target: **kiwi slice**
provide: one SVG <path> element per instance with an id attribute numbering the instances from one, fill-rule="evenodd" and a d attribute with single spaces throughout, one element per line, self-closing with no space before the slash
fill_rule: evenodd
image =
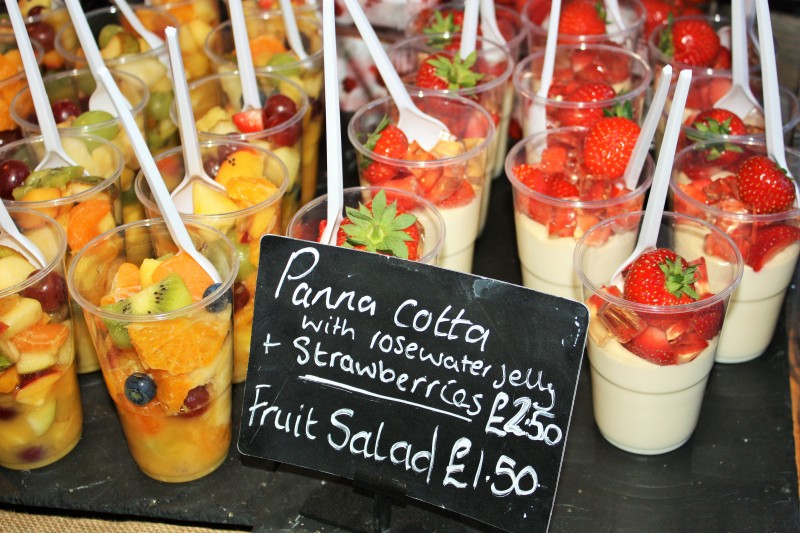
<path id="1" fill-rule="evenodd" d="M 84 171 L 84 167 L 75 165 L 38 170 L 31 172 L 26 178 L 22 186 L 15 187 L 12 191 L 15 200 L 20 200 L 32 189 L 44 187 L 48 187 L 63 188 L 70 181 L 83 175 Z"/>
<path id="2" fill-rule="evenodd" d="M 176 273 L 171 273 L 160 281 L 143 289 L 139 292 L 123 300 L 101 307 L 112 312 L 134 315 L 158 314 L 175 310 L 193 303 L 189 289 L 181 277 Z M 128 348 L 132 346 L 128 335 L 126 322 L 103 318 L 104 322 L 114 343 L 121 348 Z"/>

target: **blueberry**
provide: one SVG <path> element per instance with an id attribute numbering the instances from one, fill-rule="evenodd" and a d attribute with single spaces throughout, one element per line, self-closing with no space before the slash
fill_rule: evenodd
<path id="1" fill-rule="evenodd" d="M 148 375 L 143 373 L 137 372 L 127 377 L 125 384 L 125 397 L 132 403 L 141 406 L 148 404 L 156 396 L 156 382 Z"/>
<path id="2" fill-rule="evenodd" d="M 211 303 L 206 306 L 209 312 L 216 313 L 223 311 L 233 299 L 229 290 L 224 293 Z M 211 285 L 204 291 L 203 298 L 207 297 L 216 291 L 222 286 L 219 282 Z"/>

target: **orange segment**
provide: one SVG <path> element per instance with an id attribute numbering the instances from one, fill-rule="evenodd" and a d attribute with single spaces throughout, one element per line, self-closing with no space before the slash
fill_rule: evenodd
<path id="1" fill-rule="evenodd" d="M 204 271 L 200 265 L 185 252 L 181 251 L 165 260 L 153 271 L 152 278 L 153 282 L 157 283 L 166 277 L 171 273 L 175 272 L 184 280 L 195 302 L 199 301 L 202 297 L 205 291 L 213 282 L 209 275 Z"/>
<path id="2" fill-rule="evenodd" d="M 157 371 L 153 371 L 152 375 L 156 382 L 157 386 L 157 398 L 162 404 L 167 414 L 171 415 L 179 412 L 188 393 L 195 385 L 183 375 L 173 376 L 165 372 Z"/>
<path id="3" fill-rule="evenodd" d="M 262 61 L 267 61 L 271 55 L 278 53 L 286 52 L 287 50 L 282 41 L 270 35 L 260 35 L 250 40 L 250 46 L 251 52 L 254 62 L 261 60 Z"/>
<path id="4" fill-rule="evenodd" d="M 217 355 L 230 328 L 230 322 L 221 318 L 212 318 L 203 320 L 183 318 L 147 323 L 132 323 L 128 325 L 128 333 L 144 367 L 155 370 L 163 370 L 171 374 L 183 374 L 210 364 Z"/>
<path id="5" fill-rule="evenodd" d="M 100 222 L 111 210 L 111 205 L 107 200 L 93 199 L 75 205 L 70 212 L 69 222 L 67 226 L 67 240 L 69 248 L 75 251 L 81 248 L 100 233 L 98 226 Z"/>
<path id="6" fill-rule="evenodd" d="M 0 394 L 8 394 L 14 391 L 19 384 L 19 375 L 15 366 L 13 366 L 0 373 Z"/>
<path id="7" fill-rule="evenodd" d="M 63 324 L 49 324 L 38 323 L 31 326 L 14 336 L 11 340 L 20 352 L 38 352 L 55 353 L 64 343 L 69 338 L 69 327 Z"/>
<path id="8" fill-rule="evenodd" d="M 235 201 L 241 208 L 249 207 L 260 203 L 271 197 L 276 192 L 277 188 L 273 183 L 265 179 L 256 177 L 236 177 L 231 179 L 225 184 L 226 191 L 231 199 Z"/>
<path id="9" fill-rule="evenodd" d="M 101 298 L 101 305 L 107 305 L 125 299 L 138 292 L 142 289 L 139 268 L 134 264 L 125 262 L 120 265 L 112 281 L 110 292 Z"/>

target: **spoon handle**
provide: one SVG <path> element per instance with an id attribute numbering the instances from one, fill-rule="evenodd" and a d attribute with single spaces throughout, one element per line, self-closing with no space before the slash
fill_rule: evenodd
<path id="1" fill-rule="evenodd" d="M 241 0 L 229 0 L 229 8 L 237 60 L 238 69 L 243 93 L 243 110 L 252 109 L 260 109 L 262 106 L 259 94 L 252 58 L 243 8 Z"/>
<path id="2" fill-rule="evenodd" d="M 461 30 L 461 39 L 459 51 L 460 58 L 463 60 L 475 51 L 478 26 L 479 12 L 479 0 L 465 0 L 464 7 L 464 17 Z"/>
<path id="3" fill-rule="evenodd" d="M 783 168 L 787 168 L 783 135 L 777 68 L 775 57 L 773 35 L 769 8 L 766 1 L 756 1 L 756 10 L 759 35 L 764 107 L 767 151 Z"/>
<path id="4" fill-rule="evenodd" d="M 540 76 L 540 87 L 534 98 L 529 111 L 529 124 L 528 131 L 524 132 L 527 135 L 544 132 L 546 128 L 546 104 L 540 100 L 546 99 L 550 88 L 554 68 L 556 49 L 558 34 L 558 27 L 560 20 L 561 0 L 553 0 L 551 6 L 548 31 L 544 55 L 544 59 Z"/>
<path id="5" fill-rule="evenodd" d="M 280 5 L 284 23 L 287 38 L 292 49 L 300 60 L 304 60 L 308 57 L 304 48 L 298 27 L 294 11 L 290 0 L 280 0 Z"/>
<path id="6" fill-rule="evenodd" d="M 744 89 L 749 89 L 749 83 L 747 37 L 747 26 L 744 0 L 732 0 L 731 6 L 732 20 L 732 83 Z"/>
<path id="7" fill-rule="evenodd" d="M 15 249 L 25 255 L 27 260 L 39 268 L 43 268 L 47 263 L 46 259 L 40 249 L 29 239 L 20 232 L 7 210 L 4 204 L 0 200 L 0 228 L 6 232 L 16 244 Z"/>
<path id="8" fill-rule="evenodd" d="M 506 45 L 507 42 L 499 29 L 497 22 L 494 0 L 480 0 L 480 10 L 481 28 L 484 35 L 491 40 L 501 45 Z"/>
<path id="9" fill-rule="evenodd" d="M 319 242 L 327 244 L 335 244 L 337 229 L 343 206 L 343 175 L 339 103 L 339 85 L 337 71 L 337 56 L 335 28 L 335 12 L 334 0 L 323 0 L 323 31 L 324 79 L 326 99 L 325 113 L 327 136 L 326 144 L 328 197 L 327 202 L 327 225 Z"/>

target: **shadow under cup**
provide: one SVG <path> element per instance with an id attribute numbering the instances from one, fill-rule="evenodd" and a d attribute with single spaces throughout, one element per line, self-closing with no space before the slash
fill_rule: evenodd
<path id="1" fill-rule="evenodd" d="M 94 239 L 75 256 L 68 278 L 69 290 L 82 309 L 98 354 L 106 386 L 115 404 L 130 452 L 140 469 L 149 476 L 164 482 L 182 482 L 197 479 L 215 470 L 227 457 L 231 441 L 232 304 L 232 288 L 238 266 L 238 257 L 231 241 L 215 229 L 206 226 L 186 224 L 194 246 L 214 265 L 222 279 L 221 285 L 202 299 L 168 312 L 162 311 L 161 303 L 169 297 L 187 299 L 174 279 L 176 274 L 189 283 L 189 271 L 178 270 L 151 286 L 150 315 L 140 308 L 135 315 L 108 305 L 115 300 L 114 289 L 132 277 L 134 287 L 138 277 L 147 271 L 147 261 L 179 253 L 163 220 L 143 220 L 121 226 Z"/>
<path id="2" fill-rule="evenodd" d="M 656 247 L 671 249 L 689 264 L 706 264 L 707 282 L 700 273 L 694 287 L 702 298 L 687 304 L 668 306 L 638 304 L 622 298 L 617 287 L 609 288 L 611 278 L 616 270 L 633 250 L 635 238 L 629 248 L 618 255 L 605 250 L 613 233 L 628 232 L 637 235 L 644 212 L 617 215 L 594 226 L 579 241 L 574 255 L 575 268 L 582 283 L 584 301 L 591 312 L 587 348 L 591 370 L 594 418 L 602 435 L 615 446 L 629 452 L 648 455 L 665 453 L 681 446 L 689 439 L 697 424 L 707 381 L 713 365 L 728 302 L 742 277 L 742 258 L 732 241 L 715 227 L 701 220 L 679 214 L 665 212 L 662 217 Z M 718 256 L 709 256 L 703 252 L 703 242 L 710 234 L 718 243 Z"/>

